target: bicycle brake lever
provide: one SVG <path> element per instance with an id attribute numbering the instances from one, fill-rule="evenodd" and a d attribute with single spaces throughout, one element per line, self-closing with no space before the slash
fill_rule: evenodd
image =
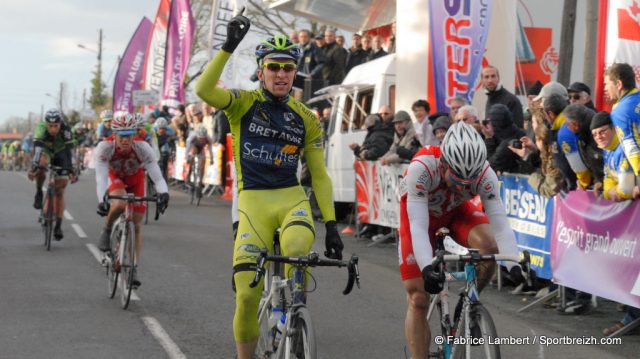
<path id="1" fill-rule="evenodd" d="M 262 250 L 259 257 L 258 257 L 256 265 L 256 273 L 251 283 L 249 284 L 250 288 L 252 288 L 256 287 L 259 282 L 265 271 L 264 266 L 266 259 L 267 252 L 266 250 Z"/>
<path id="2" fill-rule="evenodd" d="M 347 285 L 343 291 L 343 294 L 346 295 L 352 291 L 354 283 L 357 283 L 358 288 L 360 288 L 359 277 L 359 273 L 357 264 L 358 262 L 358 256 L 352 255 L 348 265 L 348 280 Z"/>

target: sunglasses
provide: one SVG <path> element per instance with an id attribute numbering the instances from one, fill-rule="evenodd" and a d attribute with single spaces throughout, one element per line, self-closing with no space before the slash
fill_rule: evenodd
<path id="1" fill-rule="evenodd" d="M 575 100 L 580 100 L 581 98 L 580 94 L 576 94 L 574 95 L 570 95 L 569 98 Z"/>
<path id="2" fill-rule="evenodd" d="M 268 71 L 277 72 L 281 70 L 282 70 L 286 73 L 289 73 L 296 70 L 298 65 L 291 63 L 290 63 L 268 62 L 270 63 L 264 63 L 263 68 L 270 70 Z"/>

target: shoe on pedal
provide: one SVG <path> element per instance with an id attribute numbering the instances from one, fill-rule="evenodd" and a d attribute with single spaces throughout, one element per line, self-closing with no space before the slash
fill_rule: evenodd
<path id="1" fill-rule="evenodd" d="M 61 227 L 57 226 L 54 229 L 54 239 L 58 241 L 60 241 L 64 236 Z"/>
<path id="2" fill-rule="evenodd" d="M 42 205 L 43 195 L 42 191 L 37 191 L 35 196 L 34 201 L 33 207 L 38 210 L 42 209 Z"/>
<path id="3" fill-rule="evenodd" d="M 108 228 L 103 228 L 103 229 L 100 236 L 98 249 L 99 248 L 102 252 L 107 252 L 111 250 L 110 246 L 110 242 L 111 230 L 107 229 Z"/>

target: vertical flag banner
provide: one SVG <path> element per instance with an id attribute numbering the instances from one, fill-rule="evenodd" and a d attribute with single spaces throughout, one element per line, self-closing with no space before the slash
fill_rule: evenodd
<path id="1" fill-rule="evenodd" d="M 183 82 L 189 63 L 192 43 L 195 31 L 195 22 L 193 18 L 189 0 L 173 0 L 171 6 L 169 18 L 167 37 L 167 45 L 164 80 L 163 95 L 162 97 L 166 105 L 174 108 L 185 102 L 185 91 Z"/>
<path id="2" fill-rule="evenodd" d="M 482 63 L 482 59 L 488 34 L 493 1 L 463 1 L 433 0 L 429 2 L 430 22 L 430 36 L 429 53 L 431 57 L 431 66 L 433 86 L 435 90 L 435 100 L 437 111 L 448 111 L 450 102 L 455 96 L 461 96 L 471 102 L 475 86 Z"/>
<path id="3" fill-rule="evenodd" d="M 225 41 L 227 30 L 227 25 L 233 16 L 234 6 L 231 2 L 217 0 L 213 0 L 211 16 L 209 42 L 209 59 L 212 59 L 221 48 Z M 220 77 L 219 86 L 226 88 L 235 87 L 233 83 L 234 63 L 233 61 L 228 61 Z"/>
<path id="4" fill-rule="evenodd" d="M 144 84 L 143 89 L 157 91 L 158 95 L 162 92 L 163 88 L 165 57 L 167 42 L 167 32 L 170 4 L 171 0 L 160 0 L 160 4 L 153 24 L 153 28 L 150 36 L 146 52 L 146 58 L 144 70 Z"/>
<path id="5" fill-rule="evenodd" d="M 614 63 L 627 63 L 634 68 L 636 75 L 636 83 L 640 78 L 640 34 L 640 0 L 601 0 L 599 4 L 599 19 L 601 19 L 598 31 L 598 46 L 596 66 L 596 108 L 606 108 L 603 104 L 604 102 L 603 75 L 604 69 Z"/>
<path id="6" fill-rule="evenodd" d="M 152 23 L 148 18 L 144 17 L 129 42 L 119 65 L 115 78 L 113 93 L 113 110 L 116 111 L 120 110 L 132 112 L 136 109 L 133 102 L 133 91 L 138 90 L 142 88 L 141 82 L 143 75 L 143 70 L 146 48 L 148 40 L 152 27 Z"/>

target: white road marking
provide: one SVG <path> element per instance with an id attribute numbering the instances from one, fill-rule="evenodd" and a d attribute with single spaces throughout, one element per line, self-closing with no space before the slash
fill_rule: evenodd
<path id="1" fill-rule="evenodd" d="M 540 359 L 544 359 L 545 358 L 544 351 L 544 346 L 540 343 L 538 341 L 538 356 Z M 537 335 L 537 333 L 532 329 L 530 329 L 533 335 L 533 337 L 536 337 Z"/>
<path id="2" fill-rule="evenodd" d="M 186 359 L 186 357 L 180 349 L 173 341 L 155 318 L 151 317 L 143 317 L 142 319 L 145 324 L 152 334 L 158 341 L 165 350 L 168 355 L 170 359 Z"/>
<path id="3" fill-rule="evenodd" d="M 87 238 L 87 236 L 86 234 L 80 226 L 80 225 L 76 223 L 72 223 L 71 225 L 72 227 L 75 231 L 77 235 L 81 238 Z M 65 214 L 67 213 L 65 210 Z"/>
<path id="4" fill-rule="evenodd" d="M 74 219 L 69 212 L 65 209 L 64 212 L 64 217 L 68 220 L 74 220 Z"/>
<path id="5" fill-rule="evenodd" d="M 91 243 L 86 243 L 86 247 L 91 253 L 97 261 L 101 266 L 103 262 L 102 262 L 104 255 L 97 247 L 95 244 Z M 141 300 L 139 296 L 137 294 L 136 290 L 132 290 L 131 296 L 130 300 L 135 301 L 139 301 Z M 121 289 L 123 286 L 120 276 L 118 285 Z"/>

